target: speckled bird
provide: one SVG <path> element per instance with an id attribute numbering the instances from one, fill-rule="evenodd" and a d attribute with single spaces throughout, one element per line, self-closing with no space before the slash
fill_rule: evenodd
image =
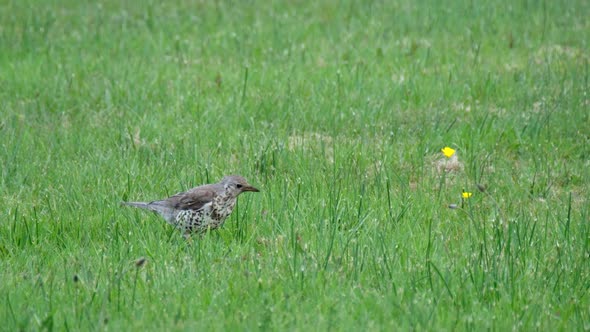
<path id="1" fill-rule="evenodd" d="M 166 199 L 149 202 L 123 202 L 123 204 L 153 211 L 159 214 L 170 224 L 181 230 L 185 237 L 193 233 L 201 233 L 219 228 L 234 209 L 238 196 L 244 192 L 259 192 L 259 190 L 248 183 L 242 176 L 236 175 L 231 175 L 225 177 L 218 183 L 199 186 L 172 196 Z"/>

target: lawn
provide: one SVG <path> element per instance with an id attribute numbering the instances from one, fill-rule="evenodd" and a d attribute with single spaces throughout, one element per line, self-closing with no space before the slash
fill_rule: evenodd
<path id="1" fill-rule="evenodd" d="M 590 330 L 590 1 L 432 1 L 254 1 L 141 1 L 9 0 L 0 2 L 0 314 L 4 330 L 146 330 L 334 330 L 338 331 L 453 330 Z M 120 205 L 120 201 L 161 199 L 201 184 L 215 182 L 229 174 L 241 174 L 262 192 L 243 194 L 223 229 L 187 239 L 156 215 Z M 455 150 L 452 156 L 443 155 L 444 146 Z"/>

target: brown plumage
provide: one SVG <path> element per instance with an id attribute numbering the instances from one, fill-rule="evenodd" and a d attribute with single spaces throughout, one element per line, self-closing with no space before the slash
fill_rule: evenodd
<path id="1" fill-rule="evenodd" d="M 173 225 L 179 229 L 186 235 L 193 233 L 202 233 L 210 229 L 216 229 L 222 225 L 227 217 L 231 214 L 235 205 L 238 195 L 244 192 L 258 192 L 259 190 L 248 183 L 243 177 L 236 175 L 231 175 L 225 177 L 218 183 L 199 186 L 172 196 L 166 199 L 149 202 L 123 202 L 123 204 L 153 211 L 161 215 L 169 224 Z"/>

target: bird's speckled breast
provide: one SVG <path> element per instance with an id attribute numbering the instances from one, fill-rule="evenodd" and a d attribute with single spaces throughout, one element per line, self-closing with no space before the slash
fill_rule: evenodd
<path id="1" fill-rule="evenodd" d="M 178 213 L 176 217 L 176 226 L 185 233 L 204 232 L 209 229 L 212 230 L 220 227 L 231 213 L 235 206 L 236 200 L 237 199 L 220 195 L 216 197 L 212 202 L 205 205 L 200 210 L 183 210 Z"/>
<path id="2" fill-rule="evenodd" d="M 228 198 L 225 196 L 220 195 L 215 198 L 212 203 L 211 218 L 225 220 L 232 212 L 235 206 L 236 200 L 235 198 Z"/>

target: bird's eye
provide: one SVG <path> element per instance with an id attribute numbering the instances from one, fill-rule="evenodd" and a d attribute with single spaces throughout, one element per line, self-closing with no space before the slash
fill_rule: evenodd
<path id="1" fill-rule="evenodd" d="M 242 184 L 237 184 L 236 187 L 238 188 L 242 188 Z"/>

